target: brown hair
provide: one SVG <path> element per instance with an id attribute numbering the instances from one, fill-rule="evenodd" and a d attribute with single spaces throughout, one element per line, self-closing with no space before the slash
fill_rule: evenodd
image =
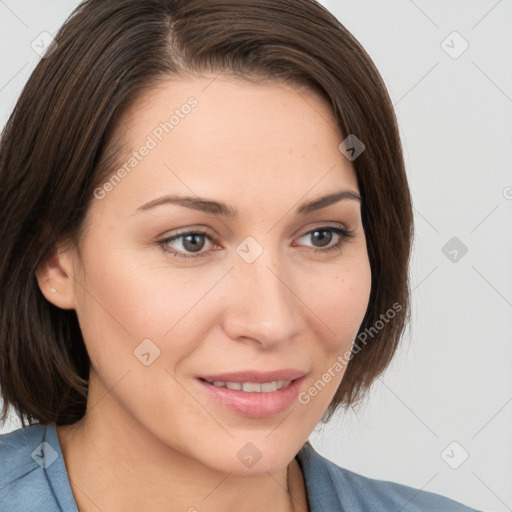
<path id="1" fill-rule="evenodd" d="M 316 92 L 329 103 L 343 135 L 355 134 L 367 148 L 353 163 L 362 199 L 361 209 L 372 275 L 371 299 L 358 333 L 374 329 L 371 341 L 358 346 L 358 355 L 351 358 L 342 381 L 327 411 L 329 419 L 338 406 L 355 404 L 389 364 L 410 316 L 408 268 L 413 232 L 412 208 L 395 114 L 382 78 L 362 46 L 332 14 L 313 0 L 87 0 L 78 6 L 58 32 L 52 52 L 41 59 L 30 77 L 4 129 L 0 144 L 0 238 L 3 248 L 0 255 L 0 384 L 4 402 L 1 421 L 5 423 L 10 405 L 23 422 L 69 424 L 79 420 L 85 413 L 90 363 L 75 311 L 59 309 L 47 301 L 40 290 L 34 272 L 60 240 L 71 240 L 79 247 L 85 215 L 95 189 L 116 167 L 117 151 L 112 139 L 121 116 L 147 91 L 163 80 L 189 73 L 228 73 L 250 80 L 280 80 Z M 382 322 L 382 314 L 394 304 L 401 306 L 390 321 Z"/>

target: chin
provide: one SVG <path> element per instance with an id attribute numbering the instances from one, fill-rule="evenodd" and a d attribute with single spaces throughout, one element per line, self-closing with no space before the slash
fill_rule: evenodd
<path id="1" fill-rule="evenodd" d="M 239 436 L 226 442 L 219 442 L 215 451 L 209 449 L 207 453 L 203 453 L 201 458 L 209 465 L 222 471 L 240 475 L 262 475 L 281 471 L 291 462 L 304 443 L 301 439 L 294 440 L 288 435 L 288 441 L 285 445 L 280 438 L 270 439 L 273 434 L 269 435 L 269 431 L 252 433 L 248 431 L 246 435 Z"/>

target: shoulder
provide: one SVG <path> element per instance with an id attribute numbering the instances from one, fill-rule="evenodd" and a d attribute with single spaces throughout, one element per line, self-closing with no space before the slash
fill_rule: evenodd
<path id="1" fill-rule="evenodd" d="M 45 471 L 58 457 L 59 448 L 53 446 L 55 442 L 48 442 L 47 435 L 47 426 L 41 425 L 31 425 L 0 436 L 0 512 L 19 510 L 26 512 L 38 510 L 57 510 L 55 500 Z"/>
<path id="2" fill-rule="evenodd" d="M 385 510 L 399 510 L 403 512 L 479 512 L 474 509 L 446 497 L 397 483 L 369 478 L 341 467 L 317 453 L 308 441 L 297 455 L 302 468 L 306 484 L 306 488 L 312 512 L 322 512 L 335 509 L 342 510 L 374 512 Z"/>
<path id="3" fill-rule="evenodd" d="M 31 425 L 0 436 L 0 458 L 2 461 L 0 468 L 0 488 L 9 483 L 16 481 L 21 476 L 31 472 L 39 467 L 32 456 L 32 452 L 43 442 L 45 433 L 46 427 L 42 425 Z"/>

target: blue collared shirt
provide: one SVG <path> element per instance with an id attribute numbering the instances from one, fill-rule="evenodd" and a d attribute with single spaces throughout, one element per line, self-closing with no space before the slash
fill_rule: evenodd
<path id="1" fill-rule="evenodd" d="M 55 424 L 47 425 L 33 425 L 0 436 L 0 512 L 79 512 L 71 489 Z M 365 477 L 338 466 L 316 452 L 310 443 L 306 442 L 296 457 L 304 475 L 307 495 L 311 512 L 479 512 L 445 497 L 399 484 Z"/>

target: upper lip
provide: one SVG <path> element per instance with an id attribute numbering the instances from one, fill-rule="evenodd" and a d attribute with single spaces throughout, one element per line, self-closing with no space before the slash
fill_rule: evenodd
<path id="1" fill-rule="evenodd" d="M 220 381 L 223 382 L 241 382 L 262 383 L 266 383 L 281 380 L 285 381 L 292 380 L 303 377 L 307 373 L 301 370 L 291 369 L 282 369 L 274 371 L 266 372 L 252 370 L 224 373 L 212 375 L 204 375 L 199 377 L 210 382 Z"/>

